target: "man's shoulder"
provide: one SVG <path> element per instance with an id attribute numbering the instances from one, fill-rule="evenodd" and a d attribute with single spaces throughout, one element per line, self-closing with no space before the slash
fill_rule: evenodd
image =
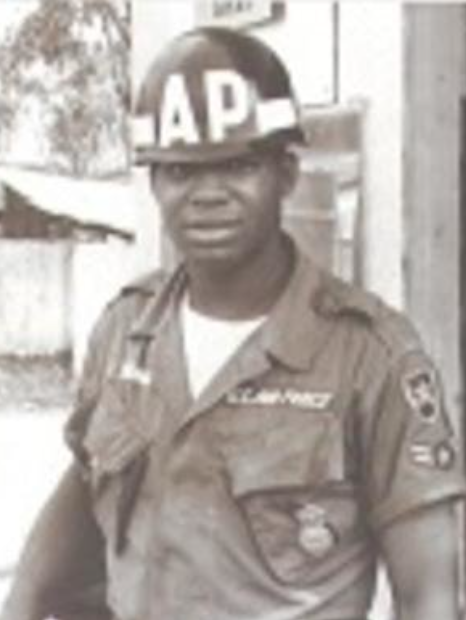
<path id="1" fill-rule="evenodd" d="M 159 293 L 159 292 L 171 277 L 172 273 L 169 271 L 161 269 L 157 269 L 140 275 L 126 283 L 122 286 L 118 294 L 113 301 L 113 303 L 136 296 L 137 297 L 151 297 Z"/>
<path id="2" fill-rule="evenodd" d="M 357 285 L 344 281 L 336 276 L 329 274 L 325 274 L 318 304 L 320 311 L 348 323 L 371 340 L 375 345 L 384 348 L 389 355 L 396 354 L 402 354 L 421 347 L 418 332 L 406 313 L 397 309 L 385 301 L 378 294 L 364 289 Z"/>
<path id="3" fill-rule="evenodd" d="M 100 324 L 106 329 L 111 329 L 115 326 L 119 329 L 124 329 L 136 320 L 148 303 L 159 296 L 173 276 L 169 271 L 158 269 L 139 276 L 129 281 L 123 285 L 117 293 L 106 305 L 101 315 Z"/>

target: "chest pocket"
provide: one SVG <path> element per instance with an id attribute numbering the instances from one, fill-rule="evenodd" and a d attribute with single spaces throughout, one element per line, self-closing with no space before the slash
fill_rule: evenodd
<path id="1" fill-rule="evenodd" d="M 329 411 L 311 411 L 280 407 L 266 409 L 257 407 L 246 411 L 231 412 L 230 421 L 226 426 L 223 443 L 230 476 L 233 494 L 237 497 L 252 492 L 299 487 L 316 487 L 331 481 L 338 481 L 344 479 L 344 442 L 342 424 L 337 415 Z"/>
<path id="2" fill-rule="evenodd" d="M 354 542 L 362 539 L 359 535 L 360 520 L 352 480 L 346 479 L 343 428 L 342 420 L 331 411 L 313 411 L 276 407 L 265 410 L 261 408 L 231 412 L 224 449 L 233 499 L 237 503 L 248 531 L 258 552 L 258 558 L 277 579 L 295 586 L 302 587 L 326 576 L 345 555 L 354 552 Z"/>

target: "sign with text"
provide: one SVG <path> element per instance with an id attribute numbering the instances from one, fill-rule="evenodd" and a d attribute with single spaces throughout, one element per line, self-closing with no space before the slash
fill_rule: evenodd
<path id="1" fill-rule="evenodd" d="M 283 5 L 283 0 L 251 0 L 197 0 L 197 22 L 201 25 L 210 25 L 232 27 L 245 27 L 272 19 L 275 15 L 275 8 L 280 5 Z"/>

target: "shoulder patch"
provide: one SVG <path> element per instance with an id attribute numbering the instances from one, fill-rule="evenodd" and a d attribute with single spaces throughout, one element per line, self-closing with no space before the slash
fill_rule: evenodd
<path id="1" fill-rule="evenodd" d="M 413 413 L 420 419 L 428 423 L 436 420 L 440 411 L 440 391 L 436 377 L 433 368 L 421 367 L 404 375 L 402 379 L 402 389 L 405 400 Z"/>

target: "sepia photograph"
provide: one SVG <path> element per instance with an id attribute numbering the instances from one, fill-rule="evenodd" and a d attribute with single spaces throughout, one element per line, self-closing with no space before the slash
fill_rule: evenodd
<path id="1" fill-rule="evenodd" d="M 466 2 L 331 0 L 0 0 L 0 585 L 0 620 L 466 620 L 465 467 L 466 283 Z"/>

